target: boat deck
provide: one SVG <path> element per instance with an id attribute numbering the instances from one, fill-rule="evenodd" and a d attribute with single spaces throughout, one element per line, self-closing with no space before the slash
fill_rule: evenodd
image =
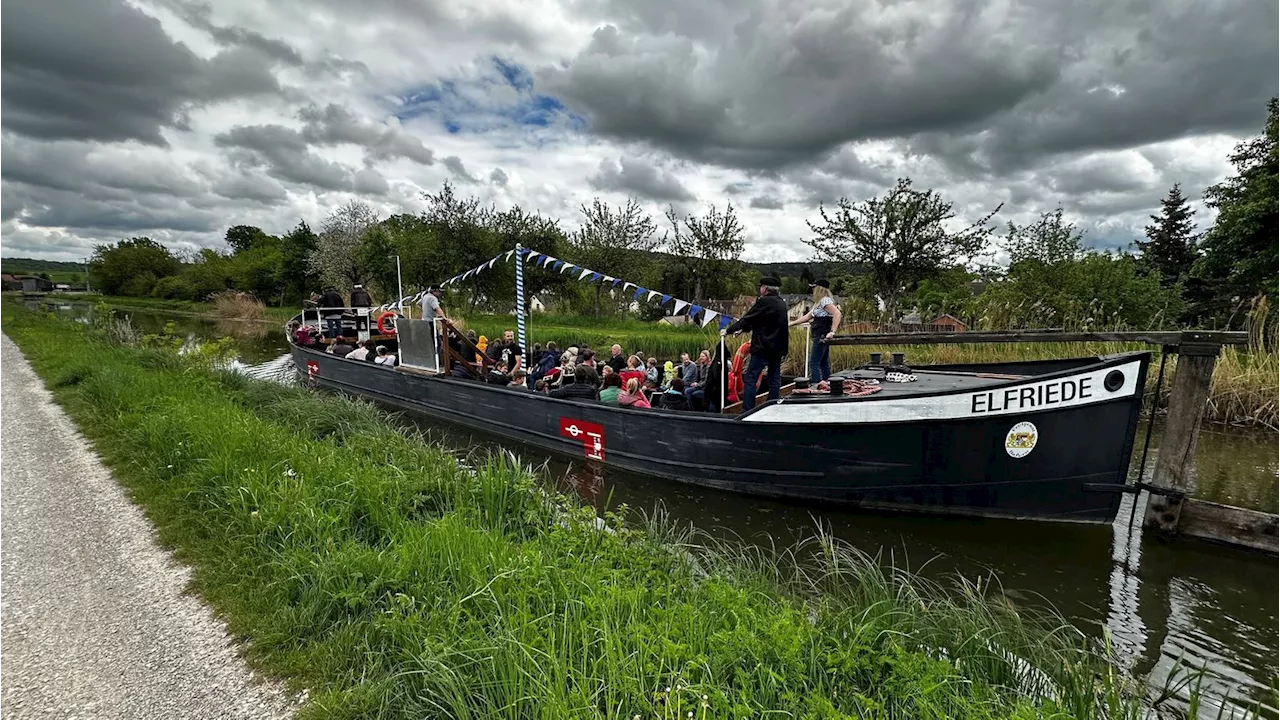
<path id="1" fill-rule="evenodd" d="M 955 391 L 971 390 L 1029 377 L 1025 375 L 991 373 L 977 373 L 950 371 L 936 371 L 917 369 L 912 371 L 918 380 L 903 383 L 885 381 L 881 373 L 873 371 L 857 371 L 841 374 L 844 378 L 859 380 L 879 380 L 879 391 L 867 395 L 853 396 L 847 395 L 835 396 L 825 393 L 794 391 L 788 396 L 788 401 L 824 402 L 883 399 L 887 397 L 900 397 L 937 394 Z"/>

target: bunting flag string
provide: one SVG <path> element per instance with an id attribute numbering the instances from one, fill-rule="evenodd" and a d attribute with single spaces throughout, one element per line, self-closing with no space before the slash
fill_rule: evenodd
<path id="1" fill-rule="evenodd" d="M 488 269 L 494 268 L 499 261 L 508 262 L 515 256 L 518 262 L 535 263 L 540 267 L 564 274 L 572 272 L 579 282 L 601 282 L 613 287 L 619 287 L 628 292 L 634 291 L 633 296 L 636 301 L 652 302 L 656 299 L 662 307 L 674 302 L 672 312 L 677 316 L 687 309 L 690 319 L 705 328 L 717 319 L 720 330 L 726 327 L 735 319 L 730 316 L 655 290 L 648 289 L 620 278 L 608 275 L 559 259 L 547 254 L 523 248 L 518 250 L 509 250 L 443 282 L 441 286 L 448 286 L 471 278 Z M 426 294 L 425 290 L 400 300 L 399 304 L 419 302 Z M 387 303 L 377 309 L 381 310 L 394 307 L 399 303 Z"/>

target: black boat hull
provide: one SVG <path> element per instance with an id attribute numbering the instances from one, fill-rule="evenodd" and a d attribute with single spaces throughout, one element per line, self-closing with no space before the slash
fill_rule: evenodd
<path id="1" fill-rule="evenodd" d="M 753 495 L 883 509 L 1080 522 L 1110 522 L 1116 514 L 1129 467 L 1148 363 L 1145 352 L 1087 366 L 1105 372 L 1120 366 L 1137 372 L 1121 395 L 1082 405 L 985 416 L 907 419 L 884 422 L 753 422 L 744 418 L 646 409 L 636 410 L 552 398 L 464 380 L 399 371 L 292 346 L 293 357 L 301 375 L 315 385 L 352 393 L 559 453 L 639 473 Z M 1020 455 L 1006 447 L 1019 423 L 1033 423 L 1032 449 Z"/>

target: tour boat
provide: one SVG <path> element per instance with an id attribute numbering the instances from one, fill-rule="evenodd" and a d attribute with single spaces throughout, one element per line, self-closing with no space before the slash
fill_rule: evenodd
<path id="1" fill-rule="evenodd" d="M 1059 360 L 905 367 L 899 358 L 843 373 L 852 391 L 835 394 L 786 386 L 787 395 L 739 414 L 625 408 L 553 397 L 455 377 L 444 371 L 452 351 L 437 352 L 432 323 L 399 318 L 396 338 L 385 341 L 399 353 L 400 364 L 394 368 L 340 357 L 290 342 L 297 371 L 312 385 L 350 393 L 603 466 L 750 495 L 879 509 L 1078 522 L 1110 522 L 1116 515 L 1126 483 L 1150 359 L 1148 352 Z M 707 388 L 720 383 L 717 360 Z"/>

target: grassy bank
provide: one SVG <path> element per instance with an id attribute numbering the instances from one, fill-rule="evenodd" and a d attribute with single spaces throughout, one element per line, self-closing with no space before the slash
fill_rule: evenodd
<path id="1" fill-rule="evenodd" d="M 469 465 L 387 422 L 383 413 L 366 404 L 218 372 L 168 352 L 124 347 L 95 338 L 90 328 L 31 314 L 5 303 L 3 326 L 156 525 L 162 540 L 194 568 L 193 587 L 218 608 L 256 666 L 310 691 L 303 717 L 758 718 L 771 712 L 809 718 L 1139 717 L 1138 684 L 1119 676 L 1065 621 L 1016 608 L 984 583 L 943 589 L 880 567 L 875 561 L 826 536 L 774 553 L 720 543 L 654 518 L 609 515 L 603 530 L 592 511 L 546 491 L 535 473 L 507 455 Z"/>
<path id="2" fill-rule="evenodd" d="M 126 310 L 132 309 L 174 313 L 221 319 L 241 319 L 252 322 L 264 322 L 277 325 L 298 314 L 299 309 L 290 307 L 282 308 L 261 306 L 259 314 L 243 317 L 243 310 L 233 314 L 216 302 L 199 302 L 180 300 L 170 300 L 146 297 L 109 296 L 97 294 L 77 293 L 73 294 L 48 294 L 47 299 L 51 301 L 83 302 L 94 303 L 105 302 L 111 307 Z"/>

